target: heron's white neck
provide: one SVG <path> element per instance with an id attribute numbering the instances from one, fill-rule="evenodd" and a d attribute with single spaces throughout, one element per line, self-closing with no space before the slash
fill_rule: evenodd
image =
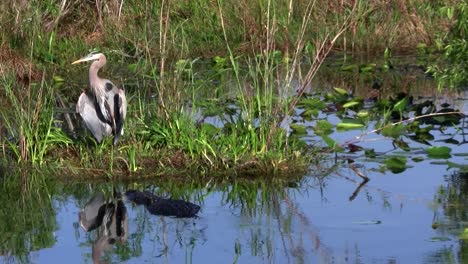
<path id="1" fill-rule="evenodd" d="M 104 64 L 98 60 L 92 63 L 89 69 L 89 77 L 90 85 L 92 88 L 95 95 L 98 100 L 102 98 L 104 98 L 103 97 L 105 93 L 104 81 L 98 76 L 98 72 L 103 65 Z"/>

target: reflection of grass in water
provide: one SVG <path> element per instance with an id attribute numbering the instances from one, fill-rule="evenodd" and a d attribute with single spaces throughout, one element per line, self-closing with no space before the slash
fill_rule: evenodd
<path id="1" fill-rule="evenodd" d="M 438 191 L 434 196 L 434 200 L 435 204 L 434 209 L 434 216 L 432 226 L 437 232 L 443 238 L 447 238 L 457 240 L 468 226 L 468 196 L 468 183 L 466 173 L 459 171 L 455 171 L 447 176 L 446 185 L 444 186 L 440 186 Z M 449 249 L 438 252 L 431 255 L 430 258 L 443 260 L 440 262 L 449 263 L 466 263 L 468 260 L 468 244 L 466 239 L 459 239 L 458 252 Z"/>
<path id="2" fill-rule="evenodd" d="M 2 210 L 0 210 L 0 231 L 2 235 L 0 246 L 0 252 L 4 252 L 8 256 L 17 259 L 21 262 L 30 262 L 30 252 L 46 248 L 52 247 L 56 241 L 54 233 L 58 227 L 55 217 L 55 212 L 50 196 L 52 191 L 49 184 L 43 181 L 44 178 L 33 171 L 23 171 L 21 170 L 13 175 L 4 176 L 0 182 L 0 204 L 2 204 Z"/>
<path id="3" fill-rule="evenodd" d="M 179 182 L 172 180 L 158 182 L 158 186 L 153 186 L 151 182 L 120 183 L 116 182 L 101 184 L 96 183 L 70 184 L 70 179 L 66 182 L 45 182 L 46 178 L 53 172 L 48 172 L 41 175 L 30 171 L 26 171 L 22 174 L 16 175 L 12 178 L 4 178 L 1 184 L 0 201 L 4 206 L 0 215 L 3 222 L 0 226 L 3 235 L 0 250 L 23 262 L 27 262 L 31 251 L 36 251 L 48 247 L 53 247 L 55 242 L 54 233 L 58 227 L 55 209 L 52 203 L 52 198 L 56 201 L 69 201 L 70 196 L 74 197 L 78 208 L 83 208 L 90 197 L 97 192 L 102 191 L 111 196 L 114 189 L 121 192 L 131 188 L 143 190 L 148 188 L 157 195 L 187 200 L 203 205 L 205 199 L 211 192 L 224 192 L 222 203 L 234 210 L 239 210 L 245 216 L 260 222 L 266 214 L 269 217 L 281 217 L 281 229 L 285 231 L 285 239 L 291 240 L 291 226 L 294 213 L 287 209 L 281 207 L 286 195 L 285 186 L 297 187 L 297 183 L 290 179 L 268 183 L 262 180 L 254 181 L 237 181 L 227 180 L 223 182 L 207 181 Z M 141 206 L 143 214 L 129 221 L 135 224 L 126 243 L 121 245 L 117 244 L 105 255 L 104 259 L 121 261 L 141 256 L 143 252 L 143 243 L 148 239 L 153 239 L 158 247 L 179 247 L 185 249 L 189 254 L 203 242 L 203 231 L 194 226 L 178 221 L 181 225 L 167 224 L 171 221 L 151 215 Z M 264 240 L 272 246 L 274 237 L 267 236 L 268 229 L 260 229 L 254 228 L 251 233 L 250 245 L 260 256 L 265 248 Z M 80 245 L 88 248 L 96 238 L 94 233 L 90 233 L 84 237 L 85 243 Z M 180 237 L 174 237 L 174 233 L 183 234 L 184 239 L 180 245 Z M 59 203 L 59 208 L 66 211 L 67 203 Z M 27 184 L 21 185 L 19 179 L 30 180 Z M 78 233 L 80 228 L 76 223 L 75 228 Z M 154 221 L 149 218 L 156 220 L 156 225 L 149 224 Z M 128 210 L 132 205 L 126 204 Z"/>

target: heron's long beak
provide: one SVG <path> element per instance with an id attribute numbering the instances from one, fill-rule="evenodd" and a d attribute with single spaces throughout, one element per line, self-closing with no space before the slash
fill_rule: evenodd
<path id="1" fill-rule="evenodd" d="M 88 57 L 84 57 L 86 58 L 82 58 L 71 63 L 74 64 L 75 64 L 88 61 L 92 60 L 92 58 Z"/>
<path id="2" fill-rule="evenodd" d="M 72 64 L 76 64 L 84 61 L 82 59 L 78 59 L 80 60 L 77 60 L 71 63 Z"/>
<path id="3" fill-rule="evenodd" d="M 90 61 L 99 59 L 99 56 L 102 54 L 95 54 L 93 53 L 86 56 L 87 57 L 80 58 L 80 59 L 73 62 L 72 63 L 72 64 L 76 64 L 78 63 Z"/>

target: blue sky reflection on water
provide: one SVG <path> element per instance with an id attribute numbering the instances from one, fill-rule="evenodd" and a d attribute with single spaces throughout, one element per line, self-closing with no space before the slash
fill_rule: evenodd
<path id="1" fill-rule="evenodd" d="M 352 258 L 357 255 L 364 264 L 372 261 L 385 262 L 385 259 L 394 259 L 401 263 L 422 263 L 426 254 L 430 254 L 441 247 L 456 245 L 456 241 L 442 242 L 430 242 L 431 238 L 439 235 L 431 228 L 434 212 L 431 208 L 433 197 L 446 170 L 442 166 L 437 168 L 421 166 L 422 169 L 416 172 L 409 170 L 397 175 L 368 175 L 372 179 L 352 202 L 347 201 L 354 189 L 355 185 L 341 177 L 331 180 L 327 184 L 323 197 L 318 197 L 307 202 L 302 200 L 298 202 L 304 210 L 320 233 L 323 243 L 333 249 L 333 253 L 345 259 L 346 252 L 350 252 Z M 370 224 L 374 221 L 381 221 L 381 224 Z"/>

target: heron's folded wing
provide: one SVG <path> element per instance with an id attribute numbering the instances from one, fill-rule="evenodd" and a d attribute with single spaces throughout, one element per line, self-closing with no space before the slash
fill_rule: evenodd
<path id="1" fill-rule="evenodd" d="M 102 122 L 98 117 L 95 107 L 94 99 L 89 96 L 85 93 L 82 93 L 79 98 L 77 103 L 76 110 L 80 115 L 84 121 L 87 127 L 96 139 L 100 143 L 104 135 L 105 136 L 111 136 L 111 130 L 110 126 L 106 123 Z"/>

